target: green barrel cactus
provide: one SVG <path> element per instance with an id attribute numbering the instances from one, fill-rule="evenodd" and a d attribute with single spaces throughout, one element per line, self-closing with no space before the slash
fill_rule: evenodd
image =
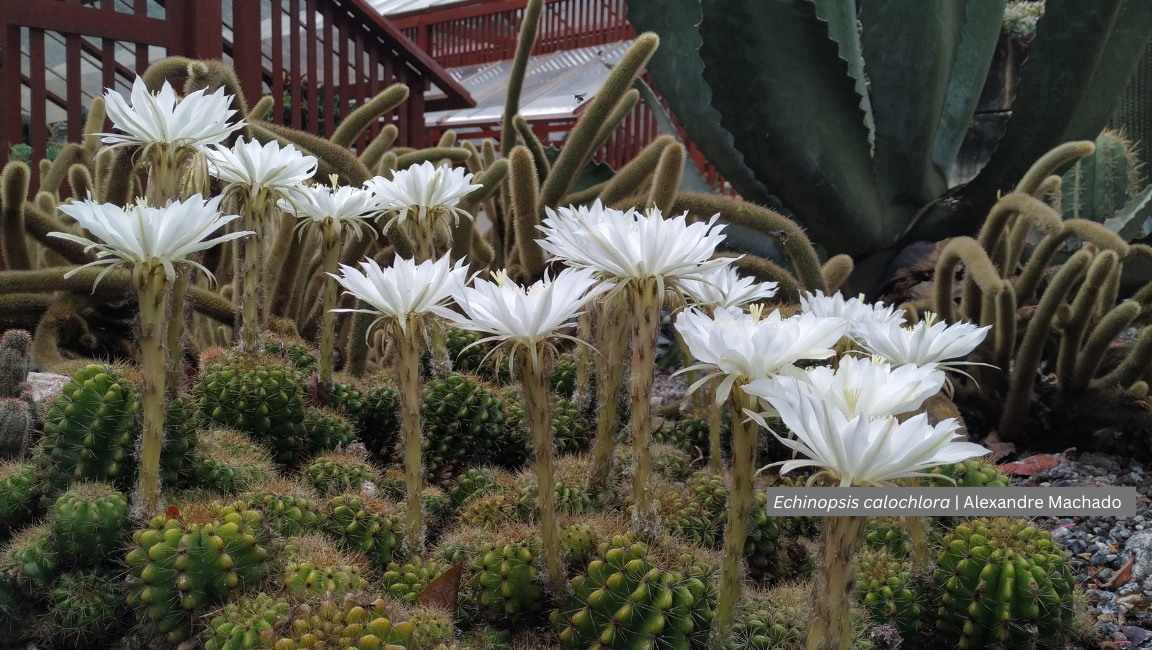
<path id="1" fill-rule="evenodd" d="M 686 452 L 674 447 L 665 445 L 654 445 L 652 449 L 652 456 L 653 470 L 658 474 L 671 481 L 683 481 L 689 476 L 692 459 Z"/>
<path id="2" fill-rule="evenodd" d="M 689 453 L 703 453 L 707 455 L 709 448 L 709 423 L 706 417 L 688 417 L 677 421 L 670 427 L 666 426 L 653 433 L 653 441 L 673 446 Z"/>
<path id="3" fill-rule="evenodd" d="M 921 638 L 923 625 L 921 619 L 924 612 L 924 595 L 912 581 L 909 561 L 906 557 L 896 556 L 885 546 L 877 550 L 867 550 L 856 556 L 857 592 L 857 601 L 868 611 L 870 619 L 874 625 L 884 624 L 893 626 L 905 639 Z"/>
<path id="4" fill-rule="evenodd" d="M 276 471 L 269 454 L 264 447 L 253 442 L 246 434 L 226 429 L 209 429 L 198 434 L 198 443 L 195 454 L 197 459 L 194 478 L 198 485 L 211 490 L 231 494 L 235 494 L 257 484 L 272 480 L 276 477 Z"/>
<path id="5" fill-rule="evenodd" d="M 347 493 L 359 493 L 365 484 L 370 482 L 375 485 L 380 484 L 380 472 L 369 462 L 361 456 L 350 453 L 329 452 L 317 457 L 304 471 L 303 478 L 306 483 L 322 496 L 330 496 Z"/>
<path id="6" fill-rule="evenodd" d="M 485 494 L 481 493 L 473 496 L 461 506 L 458 516 L 461 523 L 469 527 L 495 529 L 500 527 L 512 519 L 516 511 L 517 503 L 503 493 L 495 493 Z"/>
<path id="7" fill-rule="evenodd" d="M 129 573 L 129 589 L 128 604 L 136 610 L 138 620 L 144 628 L 174 645 L 190 638 L 195 620 L 238 590 L 258 584 L 265 575 L 268 553 L 263 545 L 261 515 L 239 502 L 234 504 L 191 505 L 177 510 L 180 514 L 171 517 L 164 515 L 153 518 L 145 528 L 134 533 L 132 550 L 126 556 Z"/>
<path id="8" fill-rule="evenodd" d="M 551 390 L 565 400 L 571 400 L 577 390 L 578 361 L 574 353 L 563 353 L 558 356 L 550 378 Z"/>
<path id="9" fill-rule="evenodd" d="M 928 472 L 933 475 L 929 480 L 931 485 L 945 487 L 1007 487 L 1011 485 L 1011 480 L 1009 476 L 1002 473 L 995 464 L 986 459 L 969 459 L 961 463 L 937 467 Z"/>
<path id="10" fill-rule="evenodd" d="M 304 432 L 308 439 L 311 453 L 319 453 L 336 449 L 344 449 L 356 439 L 356 433 L 351 423 L 344 417 L 334 412 L 323 409 L 308 407 L 305 411 L 303 423 Z"/>
<path id="11" fill-rule="evenodd" d="M 136 415 L 138 406 L 133 385 L 120 370 L 109 366 L 91 365 L 79 370 L 64 387 L 45 417 L 42 457 L 50 490 L 59 492 L 74 480 L 96 480 L 113 482 L 119 487 L 129 487 L 135 476 L 135 440 L 138 436 L 139 424 Z"/>
<path id="12" fill-rule="evenodd" d="M 446 345 L 452 370 L 458 372 L 475 372 L 480 370 L 482 360 L 487 352 L 482 345 L 472 345 L 481 338 L 477 333 L 452 327 L 446 325 Z M 432 364 L 431 353 L 427 348 L 421 352 L 420 359 L 422 373 L 425 377 L 432 376 Z"/>
<path id="13" fill-rule="evenodd" d="M 552 405 L 552 430 L 556 453 L 561 455 L 582 453 L 588 449 L 594 433 L 594 426 L 581 413 L 579 408 L 573 403 L 564 398 L 554 398 Z"/>
<path id="14" fill-rule="evenodd" d="M 366 405 L 364 392 L 357 382 L 350 381 L 335 381 L 328 395 L 328 408 L 334 411 L 349 421 L 358 425 L 360 420 L 361 414 Z"/>
<path id="15" fill-rule="evenodd" d="M 282 552 L 284 562 L 280 577 L 285 593 L 291 597 L 304 599 L 320 597 L 329 592 L 339 595 L 362 592 L 368 590 L 368 583 L 364 576 L 368 574 L 368 566 L 361 566 L 363 560 L 350 554 L 342 552 L 331 542 L 321 535 L 309 535 L 290 538 L 285 542 Z"/>
<path id="16" fill-rule="evenodd" d="M 399 459 L 394 450 L 400 433 L 399 411 L 400 407 L 399 395 L 394 379 L 387 375 L 382 375 L 370 380 L 369 385 L 374 387 L 367 392 L 364 399 L 364 405 L 358 416 L 358 427 L 360 438 L 370 452 L 377 457 L 387 460 Z"/>
<path id="17" fill-rule="evenodd" d="M 454 647 L 451 643 L 455 634 L 452 619 L 452 613 L 442 608 L 430 605 L 423 605 L 415 608 L 409 615 L 407 621 L 412 630 L 413 648 L 420 649 L 440 650 Z"/>
<path id="18" fill-rule="evenodd" d="M 211 621 L 203 633 L 204 650 L 250 650 L 269 647 L 278 624 L 288 620 L 291 609 L 287 601 L 282 598 L 273 598 L 263 593 L 254 595 L 226 605 Z"/>
<path id="19" fill-rule="evenodd" d="M 313 492 L 299 482 L 280 479 L 261 484 L 251 491 L 243 493 L 240 498 L 254 508 L 262 510 L 264 523 L 273 531 L 283 537 L 299 536 L 318 531 L 323 527 L 323 516 L 319 504 L 313 501 Z"/>
<path id="20" fill-rule="evenodd" d="M 298 371 L 269 361 L 266 357 L 257 359 L 231 355 L 221 355 L 202 371 L 194 390 L 195 397 L 200 402 L 202 417 L 218 425 L 245 432 L 257 442 L 272 450 L 273 458 L 279 465 L 294 466 L 307 450 L 308 441 L 303 428 L 304 414 L 304 379 Z"/>
<path id="21" fill-rule="evenodd" d="M 1107 219 L 1112 218 L 1140 192 L 1142 181 L 1141 165 L 1132 143 L 1115 131 L 1106 130 L 1096 137 L 1094 153 L 1077 160 L 1062 177 L 1060 206 L 1066 219 L 1079 218 L 1103 223 Z"/>
<path id="22" fill-rule="evenodd" d="M 364 554 L 378 567 L 383 567 L 392 562 L 394 553 L 398 551 L 404 540 L 403 519 L 398 515 L 396 507 L 371 497 L 359 495 L 341 495 L 329 500 L 328 530 L 347 550 Z"/>
<path id="23" fill-rule="evenodd" d="M 556 480 L 554 489 L 557 513 L 575 515 L 597 512 L 601 509 L 599 501 L 580 486 L 569 486 L 560 480 Z M 515 508 L 517 518 L 524 520 L 535 520 L 539 514 L 538 503 L 539 492 L 535 476 L 524 476 L 517 480 L 516 486 L 519 492 Z"/>
<path id="24" fill-rule="evenodd" d="M 60 575 L 50 591 L 47 600 L 47 610 L 37 629 L 38 636 L 53 647 L 81 650 L 102 646 L 117 637 L 124 627 L 124 618 L 127 608 L 123 593 L 124 582 L 103 569 L 87 569 Z"/>
<path id="25" fill-rule="evenodd" d="M 76 484 L 56 501 L 50 524 L 55 547 L 62 560 L 84 564 L 96 563 L 105 557 L 120 550 L 128 533 L 129 519 L 128 501 L 124 494 L 105 483 L 86 482 Z"/>
<path id="26" fill-rule="evenodd" d="M 261 647 L 277 650 L 402 650 L 414 647 L 412 640 L 412 626 L 406 622 L 393 623 L 388 617 L 390 610 L 386 601 L 379 598 L 373 599 L 356 595 L 342 595 L 329 594 L 322 601 L 302 605 L 293 609 L 288 623 L 268 637 L 275 642 Z"/>
<path id="27" fill-rule="evenodd" d="M 1060 648 L 1075 625 L 1074 596 L 1075 583 L 1065 553 L 1051 542 L 1049 533 L 1038 530 L 1025 521 L 1008 518 L 980 519 L 960 524 L 944 538 L 934 577 L 939 604 L 937 629 L 961 649 Z"/>
<path id="28" fill-rule="evenodd" d="M 565 564 L 583 564 L 589 554 L 594 550 L 596 537 L 592 528 L 588 524 L 578 523 L 563 527 L 560 531 L 560 541 Z"/>
<path id="29" fill-rule="evenodd" d="M 503 418 L 502 402 L 495 392 L 473 376 L 453 372 L 425 384 L 422 393 L 423 459 L 426 472 L 431 476 L 451 474 L 466 464 L 473 464 L 493 458 L 501 437 L 500 423 Z"/>
<path id="30" fill-rule="evenodd" d="M 0 533 L 15 530 L 31 519 L 40 497 L 40 487 L 35 466 L 30 464 L 15 462 L 0 463 Z"/>
<path id="31" fill-rule="evenodd" d="M 47 523 L 23 529 L 11 539 L 7 546 L 0 553 L 0 574 L 7 576 L 23 595 L 28 596 L 39 595 L 49 587 L 60 571 L 60 561 L 53 542 L 51 528 Z"/>
<path id="32" fill-rule="evenodd" d="M 184 479 L 190 479 L 194 473 L 196 459 L 195 450 L 198 440 L 197 420 L 199 416 L 198 406 L 192 396 L 180 395 L 170 400 L 167 406 L 165 425 L 165 438 L 161 453 L 161 472 L 165 485 L 175 486 Z"/>
<path id="33" fill-rule="evenodd" d="M 668 534 L 684 539 L 704 548 L 717 549 L 722 539 L 723 527 L 699 503 L 692 499 L 686 499 L 676 493 L 660 498 L 662 515 Z"/>
<path id="34" fill-rule="evenodd" d="M 295 368 L 308 374 L 318 369 L 317 353 L 302 342 L 291 342 L 267 341 L 264 345 L 264 355 L 286 359 Z"/>
<path id="35" fill-rule="evenodd" d="M 750 573 L 755 580 L 769 579 L 779 577 L 790 568 L 783 563 L 777 554 L 780 538 L 780 530 L 777 518 L 767 516 L 767 494 L 762 490 L 756 490 L 744 550 Z M 726 504 L 729 492 L 722 477 L 702 471 L 694 474 L 689 478 L 688 483 L 704 513 L 712 519 L 721 531 L 726 522 L 727 513 Z"/>
<path id="36" fill-rule="evenodd" d="M 564 650 L 649 648 L 703 648 L 712 609 L 710 589 L 700 572 L 689 565 L 687 572 L 678 567 L 661 568 L 645 543 L 633 541 L 630 535 L 620 535 L 601 545 L 598 558 L 589 563 L 586 574 L 572 579 L 572 592 L 552 615 L 552 625 Z"/>
<path id="37" fill-rule="evenodd" d="M 402 563 L 394 561 L 389 563 L 385 568 L 381 584 L 391 598 L 413 606 L 417 604 L 419 597 L 428 584 L 446 571 L 450 567 L 438 563 L 433 560 L 423 561 L 420 556 L 413 556 Z"/>
<path id="38" fill-rule="evenodd" d="M 531 539 L 500 539 L 482 547 L 472 563 L 472 595 L 475 605 L 487 620 L 501 624 L 514 624 L 539 611 L 542 607 L 543 593 L 537 582 L 538 549 Z"/>
<path id="39" fill-rule="evenodd" d="M 449 494 L 455 507 L 459 507 L 475 494 L 486 494 L 500 490 L 501 488 L 494 470 L 487 468 L 471 468 L 457 477 L 454 484 L 450 489 Z"/>
<path id="40" fill-rule="evenodd" d="M 910 538 L 899 517 L 870 517 L 865 528 L 865 542 L 870 549 L 875 550 L 886 549 L 894 556 L 900 558 L 908 557 L 910 550 Z"/>
<path id="41" fill-rule="evenodd" d="M 803 650 L 811 615 L 811 596 L 809 588 L 798 586 L 780 586 L 768 592 L 755 592 L 746 595 L 738 605 L 732 637 L 727 650 Z"/>

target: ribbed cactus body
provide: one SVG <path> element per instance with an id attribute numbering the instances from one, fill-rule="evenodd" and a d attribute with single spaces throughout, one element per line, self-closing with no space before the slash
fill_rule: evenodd
<path id="1" fill-rule="evenodd" d="M 48 588 L 60 571 L 60 561 L 49 525 L 43 524 L 21 530 L 0 553 L 0 574 L 6 575 L 24 596 L 38 595 Z"/>
<path id="2" fill-rule="evenodd" d="M 556 508 L 558 513 L 569 515 L 576 515 L 597 512 L 601 509 L 599 501 L 580 486 L 576 485 L 569 486 L 560 480 L 556 480 L 554 489 Z M 539 492 L 534 476 L 518 478 L 516 487 L 520 491 L 516 504 L 516 514 L 519 519 L 526 520 L 536 520 L 539 516 L 538 500 Z"/>
<path id="3" fill-rule="evenodd" d="M 275 639 L 271 650 L 405 650 L 412 646 L 412 626 L 406 622 L 394 623 L 389 619 L 388 603 L 382 599 L 372 599 L 348 595 L 344 596 L 330 595 L 318 603 L 301 605 L 293 610 L 288 624 L 269 637 Z"/>
<path id="4" fill-rule="evenodd" d="M 475 372 L 479 370 L 483 359 L 487 352 L 482 345 L 471 345 L 481 338 L 477 333 L 446 326 L 446 346 L 452 370 L 458 372 Z M 425 348 L 421 353 L 420 358 L 422 373 L 426 376 L 432 375 L 432 363 L 431 352 Z"/>
<path id="5" fill-rule="evenodd" d="M 465 464 L 474 464 L 494 457 L 496 448 L 501 439 L 500 423 L 503 418 L 502 402 L 495 392 L 474 377 L 454 372 L 436 379 L 426 384 L 422 393 L 423 459 L 426 472 L 430 475 L 454 473 Z"/>
<path id="6" fill-rule="evenodd" d="M 298 371 L 273 363 L 268 363 L 237 356 L 226 356 L 203 370 L 194 392 L 200 403 L 203 417 L 219 425 L 244 432 L 272 451 L 274 461 L 285 466 L 291 466 L 298 462 L 308 445 L 303 427 L 304 413 L 304 381 Z"/>
<path id="7" fill-rule="evenodd" d="M 0 465 L 0 532 L 15 530 L 31 519 L 40 496 L 39 483 L 35 467 L 30 464 L 12 462 Z"/>
<path id="8" fill-rule="evenodd" d="M 241 499 L 254 508 L 262 508 L 264 521 L 274 532 L 283 537 L 289 537 L 302 535 L 320 530 L 323 525 L 323 516 L 318 503 L 312 499 L 304 486 L 294 482 L 279 481 L 260 485 L 255 490 L 241 494 Z"/>
<path id="9" fill-rule="evenodd" d="M 128 533 L 129 519 L 128 500 L 125 495 L 106 484 L 96 483 L 73 484 L 73 488 L 57 499 L 51 520 L 51 526 L 55 547 L 63 560 L 80 563 L 94 563 L 120 550 Z"/>
<path id="10" fill-rule="evenodd" d="M 276 478 L 275 468 L 265 448 L 255 443 L 245 433 L 224 429 L 209 429 L 198 434 L 198 443 L 195 453 L 195 464 L 194 479 L 198 485 L 214 491 L 235 494 L 252 486 Z"/>
<path id="11" fill-rule="evenodd" d="M 803 649 L 811 613 L 810 590 L 802 586 L 776 588 L 770 592 L 754 593 L 745 597 L 738 607 L 733 634 L 727 650 L 799 650 Z"/>
<path id="12" fill-rule="evenodd" d="M 252 596 L 226 605 L 216 616 L 212 618 L 203 634 L 204 650 L 250 650 L 269 647 L 275 640 L 273 636 L 278 624 L 289 619 L 290 607 L 284 598 L 273 598 L 263 593 Z"/>
<path id="13" fill-rule="evenodd" d="M 362 592 L 368 589 L 368 583 L 364 576 L 367 572 L 367 566 L 361 567 L 357 557 L 340 552 L 324 538 L 316 535 L 290 538 L 285 542 L 282 552 L 284 563 L 281 572 L 281 582 L 287 595 L 299 599 L 321 597 L 329 592 L 339 595 Z"/>
<path id="14" fill-rule="evenodd" d="M 136 611 L 142 626 L 174 645 L 189 638 L 194 620 L 238 590 L 258 584 L 265 574 L 268 553 L 262 544 L 261 515 L 240 503 L 230 505 L 197 506 L 196 519 L 203 520 L 183 522 L 179 519 L 160 516 L 152 519 L 147 527 L 133 534 L 133 547 L 126 558 L 130 574 L 128 602 Z"/>
<path id="15" fill-rule="evenodd" d="M 344 417 L 331 411 L 309 407 L 305 409 L 303 424 L 304 431 L 309 441 L 311 453 L 318 453 L 346 447 L 356 439 L 356 433 L 351 423 Z"/>
<path id="16" fill-rule="evenodd" d="M 118 637 L 124 626 L 124 617 L 127 607 L 124 597 L 124 582 L 102 568 L 60 574 L 47 599 L 47 611 L 38 628 L 38 635 L 53 647 L 81 650 L 97 647 Z"/>
<path id="17" fill-rule="evenodd" d="M 334 411 L 353 423 L 358 423 L 362 412 L 366 405 L 365 396 L 361 387 L 356 383 L 336 381 L 333 385 L 328 395 L 328 408 Z"/>
<path id="18" fill-rule="evenodd" d="M 472 468 L 457 477 L 449 493 L 453 503 L 457 508 L 474 495 L 479 494 L 487 494 L 499 490 L 500 486 L 493 470 L 486 468 Z"/>
<path id="19" fill-rule="evenodd" d="M 552 430 L 556 453 L 561 455 L 582 453 L 588 449 L 594 432 L 594 427 L 581 413 L 575 404 L 563 398 L 554 398 L 552 405 Z"/>
<path id="20" fill-rule="evenodd" d="M 475 605 L 487 620 L 503 623 L 515 623 L 539 611 L 542 607 L 543 592 L 537 582 L 537 551 L 533 542 L 527 539 L 501 539 L 483 546 L 472 563 L 472 594 Z"/>
<path id="21" fill-rule="evenodd" d="M 856 559 L 857 587 L 857 600 L 867 610 L 873 625 L 883 624 L 892 626 L 906 639 L 919 638 L 923 627 L 921 620 L 924 610 L 924 595 L 912 581 L 909 562 L 906 558 L 894 555 L 887 547 L 879 550 L 869 550 L 859 554 Z"/>
<path id="22" fill-rule="evenodd" d="M 412 650 L 440 650 L 444 648 L 455 648 L 452 642 L 455 632 L 452 622 L 452 614 L 434 606 L 421 606 L 414 609 L 409 615 L 406 622 L 411 626 L 413 643 Z"/>
<path id="23" fill-rule="evenodd" d="M 577 388 L 578 364 L 576 355 L 569 353 L 565 353 L 558 356 L 550 378 L 550 382 L 552 391 L 566 400 L 570 400 L 574 395 Z"/>
<path id="24" fill-rule="evenodd" d="M 498 528 L 506 523 L 515 515 L 517 504 L 509 496 L 502 493 L 481 493 L 473 496 L 461 506 L 458 517 L 462 524 L 471 527 L 494 529 Z"/>
<path id="25" fill-rule="evenodd" d="M 870 549 L 875 550 L 886 549 L 894 556 L 900 558 L 907 557 L 910 549 L 910 538 L 901 521 L 898 517 L 870 517 L 865 530 L 865 542 Z"/>
<path id="26" fill-rule="evenodd" d="M 16 398 L 0 398 L 0 459 L 18 459 L 26 457 L 35 437 L 36 417 L 34 406 L 30 399 Z"/>
<path id="27" fill-rule="evenodd" d="M 328 531 L 348 550 L 364 554 L 378 567 L 384 567 L 393 561 L 393 555 L 404 542 L 403 519 L 389 511 L 387 504 L 368 497 L 352 495 L 340 495 L 329 501 Z"/>
<path id="28" fill-rule="evenodd" d="M 120 371 L 108 366 L 93 365 L 80 369 L 64 387 L 46 416 L 44 425 L 43 460 L 49 484 L 53 490 L 61 490 L 74 480 L 93 480 L 110 481 L 121 487 L 128 487 L 135 476 L 135 442 L 139 429 L 136 413 L 138 407 L 133 386 Z"/>
<path id="29" fill-rule="evenodd" d="M 332 452 L 319 456 L 306 469 L 303 476 L 306 483 L 322 496 L 329 496 L 347 493 L 359 493 L 366 482 L 380 483 L 380 472 L 362 457 L 353 454 Z"/>
<path id="30" fill-rule="evenodd" d="M 957 525 L 953 532 L 945 536 L 934 577 L 940 603 L 937 629 L 962 649 L 1061 648 L 1075 618 L 1073 595 L 1075 584 L 1065 553 L 1051 542 L 1050 535 L 1023 521 L 996 518 L 975 520 Z"/>
<path id="31" fill-rule="evenodd" d="M 0 398 L 19 398 L 23 392 L 31 364 L 30 354 L 32 345 L 32 336 L 27 330 L 6 330 L 0 338 Z"/>
<path id="32" fill-rule="evenodd" d="M 414 556 L 403 562 L 392 562 L 388 564 L 383 574 L 381 583 L 385 591 L 394 599 L 410 605 L 416 605 L 421 594 L 430 582 L 446 571 L 449 567 L 432 560 L 425 561 L 419 556 Z"/>
<path id="33" fill-rule="evenodd" d="M 776 577 L 789 567 L 782 566 L 777 554 L 780 537 L 780 530 L 777 518 L 767 516 L 767 494 L 762 490 L 756 490 L 744 550 L 749 569 L 754 579 L 758 580 Z M 694 474 L 688 479 L 688 484 L 703 512 L 719 529 L 718 538 L 722 533 L 723 527 L 727 520 L 727 502 L 729 491 L 722 477 L 701 471 Z"/>
<path id="34" fill-rule="evenodd" d="M 672 427 L 653 432 L 653 439 L 657 442 L 674 446 L 684 451 L 692 453 L 708 452 L 709 446 L 709 424 L 707 418 L 697 417 L 689 417 L 677 421 Z"/>
<path id="35" fill-rule="evenodd" d="M 587 573 L 572 579 L 572 592 L 552 615 L 552 623 L 562 647 L 568 650 L 621 650 L 637 648 L 701 648 L 706 640 L 706 630 L 711 617 L 710 589 L 694 568 L 688 571 L 657 566 L 646 545 L 624 534 L 602 544 L 598 558 L 589 563 Z"/>
<path id="36" fill-rule="evenodd" d="M 264 355 L 283 358 L 289 361 L 294 368 L 309 373 L 318 368 L 317 354 L 304 343 L 283 343 L 276 341 L 267 341 L 264 347 Z"/>
<path id="37" fill-rule="evenodd" d="M 653 470 L 668 480 L 679 482 L 685 480 L 689 474 L 693 459 L 686 453 L 679 449 L 673 447 L 660 445 L 653 447 Z"/>
<path id="38" fill-rule="evenodd" d="M 1011 485 L 1011 480 L 1009 476 L 1002 473 L 993 462 L 984 459 L 969 459 L 960 463 L 933 468 L 929 473 L 935 475 L 930 479 L 931 485 L 945 487 L 1007 487 Z"/>
<path id="39" fill-rule="evenodd" d="M 383 459 L 388 460 L 398 459 L 394 452 L 400 430 L 399 413 L 399 394 L 393 380 L 389 377 L 376 379 L 369 383 L 374 386 L 365 395 L 363 407 L 359 414 L 359 422 L 360 438 L 370 452 Z"/>
<path id="40" fill-rule="evenodd" d="M 181 395 L 170 400 L 167 406 L 165 425 L 165 437 L 161 455 L 161 472 L 166 485 L 176 485 L 184 479 L 192 477 L 195 471 L 196 456 L 195 451 L 198 440 L 197 420 L 199 416 L 197 404 L 191 396 Z"/>
<path id="41" fill-rule="evenodd" d="M 1065 218 L 1085 219 L 1102 223 L 1126 206 L 1140 190 L 1141 176 L 1138 160 L 1132 143 L 1115 131 L 1105 131 L 1096 138 L 1096 149 L 1094 153 L 1077 160 L 1063 176 L 1061 186 L 1061 205 Z"/>

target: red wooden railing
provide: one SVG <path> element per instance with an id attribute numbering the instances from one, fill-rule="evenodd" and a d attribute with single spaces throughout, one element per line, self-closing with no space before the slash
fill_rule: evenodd
<path id="1" fill-rule="evenodd" d="M 286 100 L 274 104 L 273 120 L 329 136 L 341 117 L 393 82 L 404 82 L 412 88 L 411 100 L 374 123 L 358 144 L 363 145 L 389 120 L 398 124 L 400 145 L 420 144 L 425 136 L 423 111 L 471 106 L 474 100 L 427 54 L 415 47 L 402 33 L 361 0 L 272 0 L 262 11 L 262 0 L 233 0 L 230 7 L 217 0 L 0 0 L 0 160 L 7 160 L 13 144 L 30 144 L 33 188 L 38 185 L 39 161 L 48 155 L 49 123 L 66 124 L 68 141 L 80 140 L 83 128 L 82 110 L 105 88 L 127 89 L 135 75 L 162 56 L 179 55 L 195 58 L 222 58 L 235 68 L 249 102 L 267 93 Z M 425 92 L 432 84 L 440 91 L 425 102 Z"/>
<path id="2" fill-rule="evenodd" d="M 437 8 L 389 16 L 392 22 L 443 66 L 452 67 L 509 59 L 513 56 L 526 2 L 522 0 L 478 0 Z M 544 54 L 562 50 L 613 43 L 633 38 L 634 32 L 624 13 L 624 0 L 546 0 L 538 37 L 533 54 Z"/>

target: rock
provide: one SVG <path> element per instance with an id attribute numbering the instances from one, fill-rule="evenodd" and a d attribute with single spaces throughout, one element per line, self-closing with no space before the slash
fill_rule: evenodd
<path id="1" fill-rule="evenodd" d="M 1140 530 L 1132 534 L 1125 543 L 1126 556 L 1129 552 L 1135 554 L 1131 576 L 1133 581 L 1142 583 L 1152 577 L 1152 530 Z"/>
<path id="2" fill-rule="evenodd" d="M 1142 645 L 1146 641 L 1152 638 L 1152 632 L 1136 626 L 1121 626 L 1120 630 L 1131 643 L 1136 646 Z"/>
<path id="3" fill-rule="evenodd" d="M 71 380 L 67 376 L 53 373 L 49 373 L 29 372 L 26 383 L 34 401 L 38 403 L 54 398 L 61 392 L 63 385 Z"/>
<path id="4" fill-rule="evenodd" d="M 903 640 L 900 634 L 892 626 L 885 625 L 872 628 L 870 632 L 870 639 L 873 645 L 876 650 L 892 650 L 900 646 Z"/>

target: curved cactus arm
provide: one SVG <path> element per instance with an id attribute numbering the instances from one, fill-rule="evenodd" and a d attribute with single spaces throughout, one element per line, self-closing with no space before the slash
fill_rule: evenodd
<path id="1" fill-rule="evenodd" d="M 854 261 L 849 255 L 841 254 L 828 259 L 824 265 L 822 271 L 825 286 L 828 292 L 833 292 L 838 291 L 852 273 L 854 269 Z"/>
<path id="2" fill-rule="evenodd" d="M 252 122 L 264 122 L 266 118 L 272 110 L 274 103 L 271 95 L 266 95 L 259 99 L 249 112 L 248 119 Z"/>
<path id="3" fill-rule="evenodd" d="M 1142 328 L 1135 344 L 1131 347 L 1124 359 L 1117 367 L 1105 376 L 1093 382 L 1093 386 L 1118 385 L 1122 388 L 1126 389 L 1133 385 L 1145 372 L 1152 361 L 1152 326 Z"/>
<path id="4" fill-rule="evenodd" d="M 90 105 L 88 114 L 84 129 L 83 145 L 94 157 L 100 147 L 101 142 L 100 137 L 96 134 L 104 130 L 104 125 L 106 118 L 106 106 L 104 98 L 101 96 L 94 97 Z"/>
<path id="5" fill-rule="evenodd" d="M 90 167 L 94 164 L 94 159 L 90 151 L 81 144 L 68 143 L 59 153 L 49 169 L 48 174 L 43 177 L 40 189 L 46 191 L 58 194 L 60 186 L 68 176 L 68 171 L 73 164 L 80 164 Z"/>
<path id="6" fill-rule="evenodd" d="M 821 215 L 804 226 L 833 253 L 859 254 L 888 246 L 898 234 L 888 217 L 890 209 L 883 200 L 873 174 L 860 172 L 873 164 L 868 130 L 846 62 L 840 58 L 837 44 L 830 39 L 827 24 L 818 18 L 812 2 L 731 2 L 704 0 L 699 31 L 704 40 L 699 52 L 705 64 L 703 74 L 712 89 L 712 103 L 722 115 L 721 124 L 735 137 L 735 145 L 744 155 L 744 162 L 795 215 Z"/>
<path id="7" fill-rule="evenodd" d="M 1076 361 L 1075 369 L 1066 388 L 1073 391 L 1085 390 L 1095 376 L 1104 358 L 1107 349 L 1117 337 L 1132 324 L 1142 311 L 1139 303 L 1130 300 L 1117 305 L 1103 317 L 1090 334 Z"/>
<path id="8" fill-rule="evenodd" d="M 763 184 L 745 164 L 743 155 L 734 145 L 734 136 L 721 125 L 721 114 L 712 104 L 712 91 L 702 74 L 705 66 L 699 52 L 702 40 L 697 28 L 702 16 L 700 0 L 633 0 L 627 3 L 627 18 L 638 32 L 649 31 L 659 34 L 663 44 L 648 63 L 647 69 L 680 125 L 703 154 L 746 200 L 758 203 L 770 203 L 779 208 Z"/>
<path id="9" fill-rule="evenodd" d="M 372 99 L 348 115 L 340 124 L 331 137 L 331 142 L 339 146 L 348 147 L 352 146 L 358 137 L 377 119 L 406 101 L 409 96 L 409 89 L 406 84 L 397 83 L 386 88 Z"/>
<path id="10" fill-rule="evenodd" d="M 25 211 L 30 180 L 30 170 L 23 162 L 14 161 L 7 164 L 0 175 L 0 196 L 2 196 L 2 234 L 1 241 L 4 260 L 8 268 L 15 270 L 32 270 L 32 257 L 28 249 L 25 237 Z"/>
<path id="11" fill-rule="evenodd" d="M 1081 284 L 1071 305 L 1071 316 L 1064 324 L 1058 350 L 1056 373 L 1058 384 L 1062 386 L 1069 386 L 1074 372 L 1077 366 L 1085 333 L 1093 316 L 1098 297 L 1113 270 L 1119 263 L 1119 258 L 1114 251 L 1105 251 L 1097 255 L 1089 267 L 1085 279 Z"/>
<path id="12" fill-rule="evenodd" d="M 966 271 L 966 284 L 969 279 L 984 292 L 990 294 L 999 293 L 1001 280 L 986 251 L 976 240 L 966 237 L 959 237 L 949 242 L 940 253 L 935 271 L 935 291 L 934 304 L 936 312 L 942 321 L 950 323 L 958 320 L 954 303 L 954 283 L 955 271 L 960 264 L 964 264 Z M 960 317 L 969 318 L 973 316 L 971 310 L 977 295 L 969 296 L 966 290 L 961 303 Z"/>

